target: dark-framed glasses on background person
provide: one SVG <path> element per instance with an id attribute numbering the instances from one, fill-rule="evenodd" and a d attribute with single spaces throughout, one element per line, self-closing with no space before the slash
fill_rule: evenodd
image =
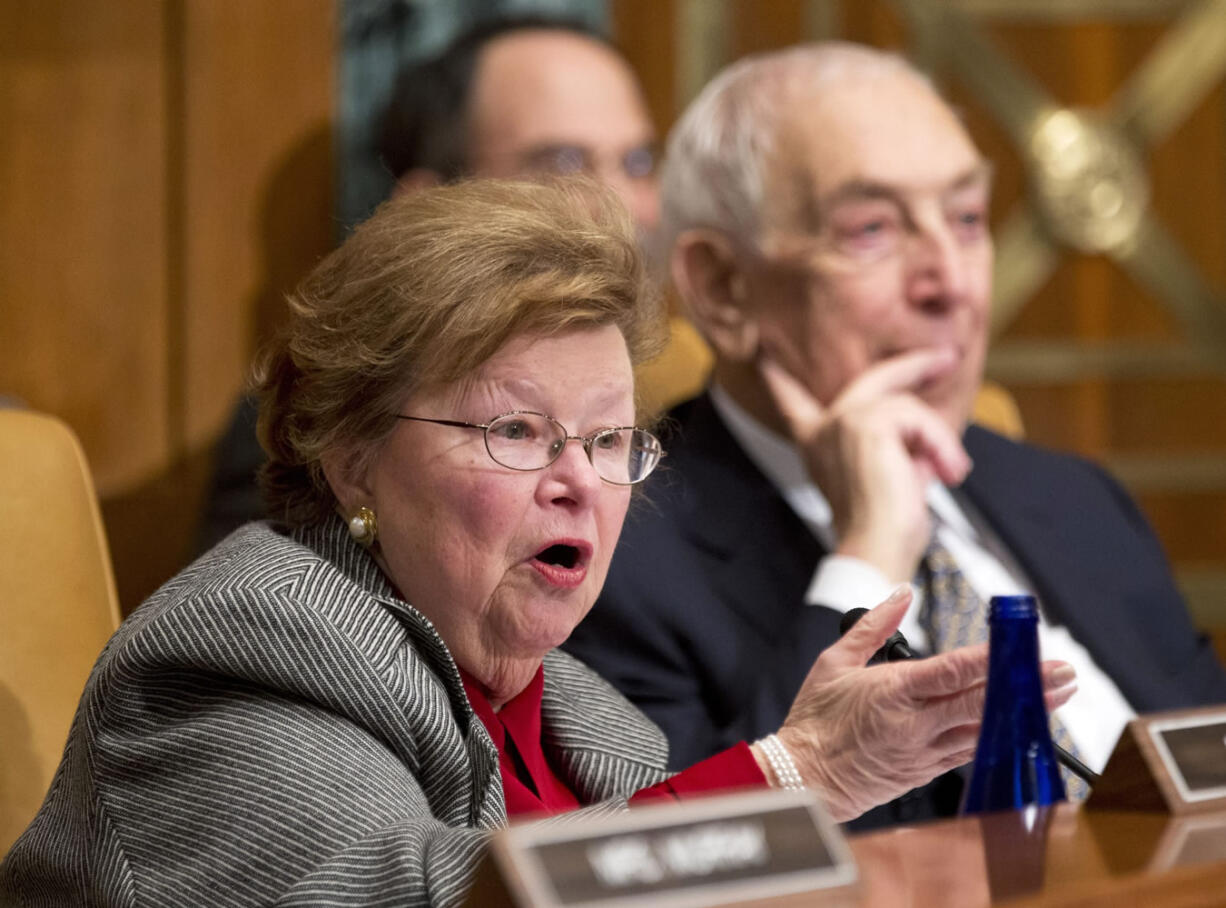
<path id="1" fill-rule="evenodd" d="M 499 465 L 518 471 L 544 470 L 559 458 L 568 440 L 580 441 L 597 474 L 604 481 L 619 485 L 633 485 L 646 479 L 657 466 L 664 453 L 659 439 L 648 430 L 637 427 L 606 427 L 584 436 L 573 435 L 553 417 L 534 411 L 514 411 L 494 417 L 484 424 L 397 414 L 397 418 L 454 427 L 482 430 L 487 453 Z"/>

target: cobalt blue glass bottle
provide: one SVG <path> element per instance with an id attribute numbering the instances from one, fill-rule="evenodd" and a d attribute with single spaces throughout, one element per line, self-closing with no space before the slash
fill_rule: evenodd
<path id="1" fill-rule="evenodd" d="M 1037 605 L 1033 595 L 993 596 L 989 609 L 989 668 L 984 715 L 970 782 L 964 796 L 963 813 L 973 813 L 1020 808 L 1029 805 L 1045 805 L 1065 799 L 1065 791 L 1055 756 L 1039 672 L 1037 628 Z"/>

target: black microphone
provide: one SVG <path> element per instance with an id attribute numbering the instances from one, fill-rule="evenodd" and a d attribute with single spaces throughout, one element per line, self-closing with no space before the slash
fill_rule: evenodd
<path id="1" fill-rule="evenodd" d="M 872 660 L 894 661 L 917 658 L 914 652 L 910 649 L 905 637 L 900 631 L 895 631 L 885 642 L 881 648 L 874 653 Z M 870 610 L 863 608 L 853 608 L 846 612 L 841 619 L 839 627 L 840 636 L 844 635 Z"/>
<path id="2" fill-rule="evenodd" d="M 910 648 L 904 635 L 899 631 L 895 631 L 885 642 L 881 648 L 873 655 L 872 660 L 897 661 L 918 658 Z M 1053 741 L 1056 758 L 1068 771 L 1079 777 L 1092 787 L 1099 781 L 1100 777 L 1071 753 Z M 854 608 L 847 611 L 841 619 L 839 627 L 840 636 L 844 635 L 870 610 L 863 608 Z"/>

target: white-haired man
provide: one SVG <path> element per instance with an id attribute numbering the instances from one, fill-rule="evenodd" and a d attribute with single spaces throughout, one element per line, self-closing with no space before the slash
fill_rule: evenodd
<path id="1" fill-rule="evenodd" d="M 1012 442 L 968 422 L 985 360 L 993 251 L 988 225 L 991 170 L 954 114 L 925 77 L 896 55 L 854 45 L 828 42 L 742 60 L 717 77 L 685 113 L 669 140 L 663 180 L 663 218 L 673 282 L 717 356 L 710 390 L 672 412 L 668 465 L 628 521 L 601 600 L 568 645 L 664 727 L 679 765 L 769 728 L 781 718 L 815 653 L 835 639 L 843 612 L 877 602 L 894 584 L 914 580 L 922 593 L 902 629 L 918 649 L 945 649 L 982 631 L 955 616 L 979 614 L 990 595 L 1030 591 L 1041 599 L 1043 655 L 1075 664 L 1080 692 L 1059 714 L 1073 747 L 1098 770 L 1133 712 L 1226 700 L 1226 675 L 1187 615 L 1157 541 L 1126 494 L 1101 470 L 1081 460 Z M 949 777 L 860 819 L 865 827 L 955 810 L 962 782 Z"/>

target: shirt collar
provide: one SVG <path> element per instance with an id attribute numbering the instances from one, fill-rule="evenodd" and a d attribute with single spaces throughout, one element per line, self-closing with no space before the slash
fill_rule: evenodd
<path id="1" fill-rule="evenodd" d="M 780 492 L 800 518 L 808 525 L 820 542 L 832 550 L 835 544 L 831 511 L 828 501 L 811 478 L 794 444 L 768 428 L 732 399 L 730 395 L 717 384 L 712 384 L 709 392 L 714 407 L 730 433 L 751 460 Z"/>
<path id="2" fill-rule="evenodd" d="M 926 493 L 927 504 L 935 519 L 936 525 L 950 528 L 960 538 L 977 540 L 980 534 L 968 517 L 966 510 L 967 504 L 959 502 L 955 492 L 934 479 L 928 486 Z"/>

